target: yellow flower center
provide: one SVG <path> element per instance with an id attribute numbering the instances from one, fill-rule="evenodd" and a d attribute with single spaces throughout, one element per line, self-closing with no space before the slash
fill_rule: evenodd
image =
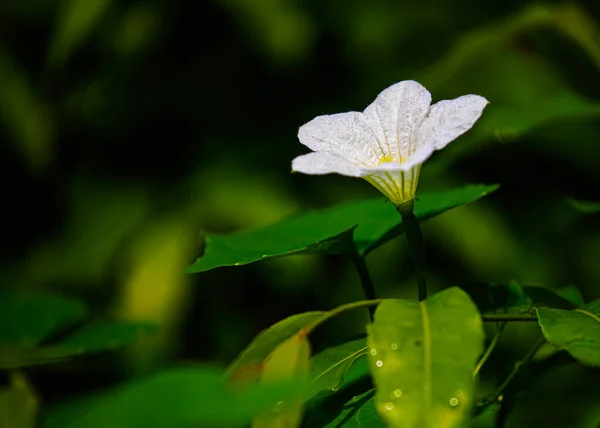
<path id="1" fill-rule="evenodd" d="M 386 155 L 381 157 L 379 163 L 380 165 L 384 163 L 394 162 L 393 158 L 389 155 Z M 400 161 L 400 163 L 404 163 L 406 160 L 405 156 L 404 158 L 403 156 Z"/>

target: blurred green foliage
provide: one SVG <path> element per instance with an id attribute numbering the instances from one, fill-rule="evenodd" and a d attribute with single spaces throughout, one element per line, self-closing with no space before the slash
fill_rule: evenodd
<path id="1" fill-rule="evenodd" d="M 203 230 L 221 234 L 268 224 L 307 208 L 320 208 L 376 194 L 367 183 L 336 176 L 316 177 L 289 174 L 291 158 L 306 151 L 296 140 L 297 127 L 319 114 L 361 109 L 381 89 L 398 80 L 418 79 L 438 100 L 476 92 L 492 102 L 475 128 L 428 161 L 421 174 L 421 190 L 448 189 L 469 182 L 501 183 L 502 189 L 476 204 L 460 207 L 424 224 L 431 287 L 443 288 L 473 279 L 503 283 L 513 279 L 526 286 L 561 287 L 575 283 L 588 302 L 600 297 L 600 232 L 597 205 L 600 180 L 600 35 L 598 2 L 445 1 L 271 0 L 266 1 L 104 0 L 3 0 L 0 5 L 0 146 L 3 241 L 0 269 L 3 288 L 62 293 L 84 299 L 94 316 L 160 324 L 156 338 L 132 348 L 125 358 L 130 364 L 123 377 L 153 369 L 170 360 L 210 360 L 224 367 L 260 330 L 294 313 L 327 308 L 362 297 L 352 264 L 336 256 L 299 256 L 185 276 L 181 272 L 203 252 Z M 44 402 L 50 404 L 77 391 L 94 389 L 113 379 L 94 375 L 111 365 L 91 358 L 70 371 L 53 367 L 30 374 Z M 413 298 L 411 269 L 403 242 L 394 239 L 367 257 L 379 295 Z M 568 406 L 548 394 L 538 403 L 534 398 L 507 420 L 512 427 L 524 421 L 538 425 L 568 420 Z M 590 401 L 593 375 L 547 377 L 531 380 L 535 391 L 566 388 L 573 403 Z M 352 313 L 332 322 L 316 337 L 316 352 L 342 329 L 351 337 L 364 332 L 365 313 Z M 530 333 L 509 328 L 492 363 L 502 368 L 501 356 L 515 360 L 527 352 Z M 25 381 L 15 373 L 6 379 L 4 394 L 31 395 Z M 597 413 L 571 425 L 594 428 Z M 484 371 L 481 384 L 494 380 Z"/>

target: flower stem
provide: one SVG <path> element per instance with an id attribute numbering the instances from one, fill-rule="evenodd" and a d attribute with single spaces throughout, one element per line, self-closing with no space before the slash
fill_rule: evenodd
<path id="1" fill-rule="evenodd" d="M 360 279 L 361 284 L 363 289 L 365 300 L 376 300 L 376 295 L 372 280 L 364 257 L 356 255 L 353 260 L 356 269 Z M 369 314 L 372 322 L 375 308 L 372 306 L 368 306 Z"/>
<path id="2" fill-rule="evenodd" d="M 309 334 L 326 321 L 336 316 L 345 311 L 357 308 L 365 307 L 369 307 L 376 306 L 386 299 L 375 299 L 373 300 L 367 300 L 355 302 L 350 303 L 342 305 L 327 312 L 323 314 L 323 316 L 307 326 L 303 329 L 302 334 L 307 335 Z"/>
<path id="3" fill-rule="evenodd" d="M 427 292 L 425 272 L 425 256 L 423 238 L 419 223 L 414 213 L 414 200 L 409 201 L 395 206 L 401 216 L 409 253 L 414 267 L 417 278 L 418 292 L 418 300 L 423 302 L 427 297 Z"/>
<path id="4" fill-rule="evenodd" d="M 536 321 L 538 320 L 537 316 L 533 315 L 515 314 L 492 314 L 488 315 L 482 315 L 482 320 L 485 322 L 519 322 Z"/>
<path id="5" fill-rule="evenodd" d="M 492 340 L 489 345 L 484 354 L 479 361 L 474 371 L 474 376 L 478 376 L 477 375 L 495 348 L 503 331 L 506 325 L 506 321 L 498 324 L 496 332 Z"/>
<path id="6" fill-rule="evenodd" d="M 504 381 L 495 391 L 492 395 L 493 399 L 498 399 L 506 388 L 517 374 L 521 367 L 530 363 L 533 359 L 538 351 L 543 345 L 546 341 L 543 335 L 532 347 L 529 351 L 524 358 L 516 362 L 510 374 Z"/>

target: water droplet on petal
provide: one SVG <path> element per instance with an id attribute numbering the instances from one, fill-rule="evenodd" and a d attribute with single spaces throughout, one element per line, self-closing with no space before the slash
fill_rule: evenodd
<path id="1" fill-rule="evenodd" d="M 390 346 L 393 351 L 397 350 L 398 348 L 398 344 L 396 343 L 392 343 Z"/>
<path id="2" fill-rule="evenodd" d="M 384 408 L 389 411 L 390 411 L 394 408 L 394 404 L 391 402 L 387 402 L 384 404 Z"/>
<path id="3" fill-rule="evenodd" d="M 397 389 L 393 391 L 393 396 L 396 398 L 400 398 L 402 395 L 403 394 L 401 390 L 399 389 Z"/>
<path id="4" fill-rule="evenodd" d="M 378 360 L 377 362 L 376 360 L 376 366 L 379 367 L 379 368 L 383 366 L 383 362 L 382 360 Z"/>
<path id="5" fill-rule="evenodd" d="M 373 356 L 376 356 L 377 354 L 377 350 L 373 348 L 373 349 L 370 350 L 370 354 Z"/>
<path id="6" fill-rule="evenodd" d="M 450 399 L 450 402 L 449 402 L 452 407 L 456 407 L 458 405 L 459 401 L 457 398 L 454 397 Z"/>

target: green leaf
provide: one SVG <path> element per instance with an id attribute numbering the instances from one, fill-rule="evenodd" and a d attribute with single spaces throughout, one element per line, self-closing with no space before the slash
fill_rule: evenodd
<path id="1" fill-rule="evenodd" d="M 476 304 L 481 313 L 486 313 L 490 312 L 495 313 L 524 313 L 529 312 L 532 308 L 532 301 L 525 293 L 523 288 L 517 282 L 513 281 L 507 284 L 495 284 L 477 281 L 462 285 L 462 287 L 469 295 Z"/>
<path id="2" fill-rule="evenodd" d="M 313 252 L 353 255 L 357 252 L 359 256 L 364 256 L 369 252 L 402 233 L 402 229 L 400 217 L 391 203 L 385 203 L 382 197 L 350 203 L 287 218 L 274 224 L 248 231 L 227 235 L 207 234 L 205 254 L 185 271 L 189 273 L 201 272 L 223 266 L 243 265 L 269 258 L 305 252 Z M 424 220 L 466 203 L 474 201 L 496 190 L 500 186 L 494 185 L 471 185 L 447 191 L 423 193 L 415 204 L 415 214 L 419 219 Z"/>
<path id="3" fill-rule="evenodd" d="M 69 337 L 54 346 L 67 350 L 77 350 L 77 354 L 96 353 L 122 347 L 135 342 L 141 337 L 156 331 L 156 326 L 145 323 L 138 323 L 119 321 L 111 321 L 113 322 L 98 323 L 87 325 Z"/>
<path id="4" fill-rule="evenodd" d="M 583 201 L 572 198 L 567 198 L 567 202 L 575 209 L 580 212 L 586 214 L 594 214 L 600 212 L 600 202 L 594 201 Z"/>
<path id="5" fill-rule="evenodd" d="M 53 333 L 67 326 L 83 320 L 87 316 L 87 311 L 81 302 L 51 294 L 10 292 L 0 292 L 0 346 L 21 345 L 27 347 L 33 347 Z"/>
<path id="6" fill-rule="evenodd" d="M 326 425 L 327 428 L 361 428 L 366 427 L 370 428 L 385 427 L 378 415 L 375 406 L 374 390 L 371 390 L 355 397 L 346 403 L 342 408 L 338 416 L 331 422 Z"/>
<path id="7" fill-rule="evenodd" d="M 452 287 L 436 294 L 421 302 L 391 299 L 382 302 L 376 310 L 373 323 L 367 326 L 370 364 L 376 388 L 376 407 L 381 417 L 392 427 L 463 427 L 470 414 L 475 401 L 473 372 L 479 356 L 483 352 L 484 333 L 480 314 L 468 295 L 458 287 Z"/>
<path id="8" fill-rule="evenodd" d="M 113 0 L 67 0 L 62 2 L 61 8 L 57 17 L 56 28 L 55 33 L 52 39 L 48 55 L 48 61 L 51 66 L 59 66 L 63 64 L 71 53 L 81 45 L 91 33 L 103 17 Z"/>
<path id="9" fill-rule="evenodd" d="M 39 404 L 35 391 L 24 374 L 17 372 L 10 373 L 10 386 L 0 389 L 0 427 L 7 428 L 34 428 L 36 425 L 36 421 Z"/>
<path id="10" fill-rule="evenodd" d="M 185 428 L 193 426 L 200 427 L 240 427 L 249 423 L 252 418 L 283 400 L 301 396 L 305 386 L 297 382 L 293 385 L 283 383 L 279 385 L 254 385 L 239 393 L 234 393 L 226 383 L 221 372 L 212 368 L 203 367 L 199 368 L 180 368 L 167 370 L 147 378 L 136 380 L 113 390 L 91 397 L 67 402 L 57 406 L 51 407 L 43 424 L 43 428 L 104 428 L 108 427 L 121 428 Z"/>
<path id="11" fill-rule="evenodd" d="M 496 428 L 498 424 L 497 423 L 498 416 L 501 406 L 501 404 L 497 402 L 486 404 L 483 408 L 479 410 L 478 414 L 473 418 L 471 428 Z"/>
<path id="12" fill-rule="evenodd" d="M 545 306 L 564 309 L 574 309 L 584 304 L 584 300 L 579 289 L 573 285 L 569 285 L 564 287 L 558 288 L 553 290 L 545 287 L 537 286 L 524 286 L 523 289 L 526 294 L 532 299 L 535 307 L 540 307 Z"/>
<path id="13" fill-rule="evenodd" d="M 310 354 L 310 346 L 306 334 L 301 333 L 293 336 L 282 343 L 272 352 L 266 360 L 260 378 L 260 384 L 276 384 L 284 380 L 288 381 L 307 380 Z M 282 401 L 267 412 L 263 413 L 253 420 L 252 428 L 298 428 L 302 420 L 302 399 L 298 398 L 296 400 Z"/>
<path id="14" fill-rule="evenodd" d="M 319 311 L 314 311 L 293 315 L 275 324 L 259 333 L 228 367 L 226 372 L 227 376 L 232 376 L 244 366 L 262 363 L 280 344 L 306 326 L 316 320 L 322 317 L 325 312 Z"/>
<path id="15" fill-rule="evenodd" d="M 334 393 L 347 384 L 351 383 L 364 375 L 368 375 L 368 366 L 365 364 L 361 365 L 356 363 L 362 360 L 366 361 L 366 356 L 368 353 L 368 347 L 366 343 L 366 339 L 362 338 L 333 347 L 324 350 L 317 354 L 311 359 L 310 370 L 309 398 L 313 398 L 323 392 Z M 361 366 L 359 370 L 350 370 L 352 368 Z"/>
<path id="16" fill-rule="evenodd" d="M 67 338 L 53 345 L 36 348 L 20 346 L 8 346 L 3 348 L 0 358 L 0 369 L 14 369 L 47 364 L 52 364 L 82 355 L 113 350 L 134 343 L 142 336 L 156 330 L 155 326 L 143 323 L 117 322 L 89 324 Z"/>
<path id="17" fill-rule="evenodd" d="M 566 350 L 576 359 L 583 364 L 600 368 L 600 298 L 575 310 L 568 310 L 544 308 L 537 308 L 538 320 L 544 335 L 549 343 L 562 350 Z"/>

